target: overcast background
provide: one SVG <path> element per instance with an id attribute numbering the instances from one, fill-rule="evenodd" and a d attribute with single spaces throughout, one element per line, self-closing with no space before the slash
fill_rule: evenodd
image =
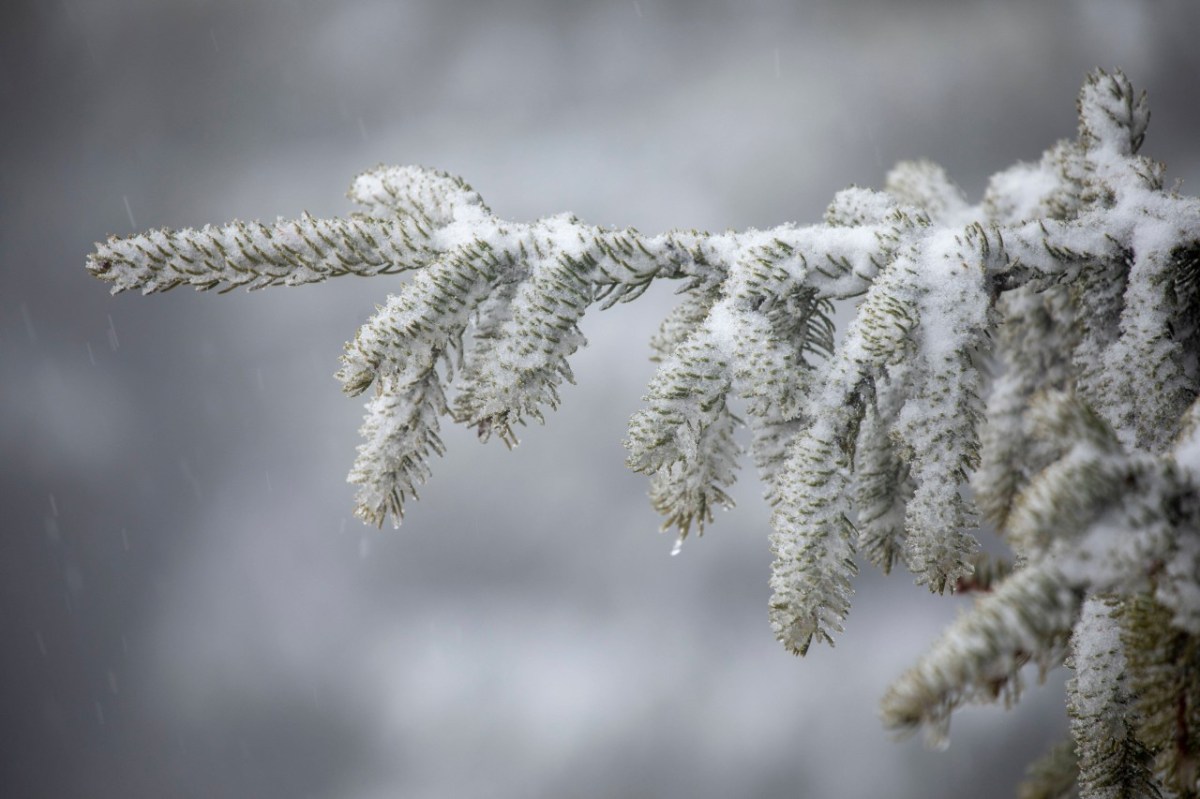
<path id="1" fill-rule="evenodd" d="M 366 529 L 351 517 L 353 488 L 345 484 L 362 408 L 332 378 L 343 343 L 397 285 L 394 277 L 229 295 L 112 296 L 82 268 L 94 241 L 151 227 L 351 211 L 343 193 L 356 173 L 382 162 L 431 165 L 463 175 L 500 216 L 519 221 L 568 210 L 597 224 L 717 229 L 816 221 L 835 191 L 852 183 L 877 187 L 896 159 L 933 157 L 976 199 L 990 173 L 1074 134 L 1074 95 L 1091 67 L 1120 67 L 1150 93 L 1153 118 L 1145 149 L 1193 194 L 1200 180 L 1200 7 L 1184 0 L 1041 2 L 830 2 L 634 0 L 551 2 L 150 0 L 6 2 L 0 19 L 0 794 L 15 797 L 1010 797 L 1024 764 L 1065 733 L 1061 675 L 1028 690 L 1015 710 L 973 709 L 955 720 L 949 752 L 928 752 L 916 738 L 895 744 L 876 721 L 878 697 L 954 614 L 961 599 L 930 597 L 904 574 L 885 580 L 865 568 L 846 635 L 800 661 L 776 644 L 767 623 L 768 518 L 750 474 L 738 486 L 739 507 L 672 559 L 640 478 L 624 471 L 621 438 L 652 371 L 646 341 L 673 298 L 667 290 L 585 320 L 592 346 L 573 361 L 578 381 L 546 428 L 529 428 L 516 452 L 452 429 L 433 480 L 399 531 Z"/>

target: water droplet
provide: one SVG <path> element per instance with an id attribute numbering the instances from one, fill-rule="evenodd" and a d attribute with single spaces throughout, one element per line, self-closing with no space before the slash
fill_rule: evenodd
<path id="1" fill-rule="evenodd" d="M 676 540 L 670 553 L 671 557 L 677 556 L 681 552 L 683 544 L 683 537 L 681 536 L 676 539 Z"/>
<path id="2" fill-rule="evenodd" d="M 111 314 L 108 314 L 108 329 L 107 333 L 109 345 L 113 351 L 117 351 L 119 347 L 119 341 Z"/>
<path id="3" fill-rule="evenodd" d="M 928 723 L 925 728 L 925 733 L 924 737 L 926 746 L 932 751 L 941 752 L 946 751 L 950 746 L 949 729 L 950 720 L 948 716 L 941 719 L 936 719 Z"/>
<path id="4" fill-rule="evenodd" d="M 44 657 L 48 655 L 48 651 L 43 637 L 39 631 L 35 631 L 35 637 L 39 652 Z"/>

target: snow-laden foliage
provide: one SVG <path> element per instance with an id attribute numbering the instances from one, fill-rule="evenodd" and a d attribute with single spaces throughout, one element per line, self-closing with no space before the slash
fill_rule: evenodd
<path id="1" fill-rule="evenodd" d="M 715 234 L 684 230 L 658 235 L 588 225 L 568 214 L 523 224 L 501 220 L 462 180 L 429 169 L 380 167 L 357 178 L 349 194 L 364 210 L 348 219 L 244 223 L 110 239 L 89 256 L 88 269 L 117 290 L 286 286 L 338 276 L 415 272 L 347 344 L 338 376 L 349 395 L 374 388 L 350 480 L 359 486 L 356 514 L 369 523 L 398 522 L 442 448 L 437 432 L 444 416 L 513 445 L 516 427 L 558 405 L 561 382 L 574 380 L 568 359 L 585 343 L 578 324 L 588 308 L 636 299 L 655 279 L 678 280 L 682 299 L 651 342 L 659 368 L 628 431 L 628 465 L 650 477 L 650 500 L 681 540 L 710 523 L 739 470 L 738 426 L 750 427 L 750 453 L 773 507 L 770 618 L 778 638 L 796 654 L 843 631 L 860 557 L 887 571 L 900 563 L 933 592 L 974 592 L 979 598 L 883 698 L 883 722 L 900 731 L 923 728 L 934 743 L 944 742 L 952 712 L 965 703 L 1017 699 L 1023 664 L 1074 669 L 1068 695 L 1073 743 L 1056 747 L 1030 771 L 1026 796 L 1197 796 L 1200 756 L 1200 201 L 1164 189 L 1164 166 L 1139 155 L 1150 113 L 1124 75 L 1096 71 L 1081 89 L 1078 136 L 992 177 L 982 202 L 972 206 L 937 165 L 902 162 L 879 191 L 853 187 L 835 195 L 822 224 Z M 1012 551 L 1011 561 L 983 554 L 977 536 L 981 528 L 996 531 Z M 830 319 L 834 301 L 856 301 L 856 315 L 839 341 Z"/>

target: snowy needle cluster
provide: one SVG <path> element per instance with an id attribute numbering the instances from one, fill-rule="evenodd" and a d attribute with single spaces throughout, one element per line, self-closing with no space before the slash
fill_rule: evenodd
<path id="1" fill-rule="evenodd" d="M 677 280 L 682 299 L 651 342 L 660 367 L 628 432 L 629 467 L 649 476 L 651 502 L 681 539 L 708 524 L 739 469 L 735 427 L 750 427 L 750 453 L 773 506 L 771 623 L 783 645 L 799 654 L 843 631 L 859 557 L 887 570 L 900 563 L 933 592 L 975 592 L 979 598 L 885 694 L 883 722 L 943 742 L 953 710 L 964 704 L 1016 699 L 1023 665 L 1073 668 L 1068 700 L 1072 738 L 1034 765 L 1022 790 L 1030 797 L 1194 797 L 1200 787 L 1200 200 L 1164 189 L 1164 166 L 1139 155 L 1150 112 L 1124 75 L 1096 71 L 1080 91 L 1078 137 L 993 176 L 980 205 L 970 205 L 938 166 L 925 162 L 899 164 L 882 191 L 854 188 L 837 193 L 821 224 L 714 234 L 683 230 L 657 235 L 589 225 L 568 214 L 523 224 L 501 220 L 463 180 L 428 169 L 382 167 L 357 177 L 349 194 L 363 209 L 349 219 L 243 223 L 109 239 L 88 258 L 88 270 L 118 291 L 294 285 L 346 274 L 414 273 L 347 344 L 338 377 L 352 396 L 373 388 L 350 481 L 358 485 L 357 515 L 369 523 L 397 522 L 442 449 L 438 426 L 445 417 L 512 445 L 515 428 L 557 406 L 586 309 L 635 299 L 655 280 Z M 995 529 L 1014 553 L 1010 562 L 981 555 L 976 532 Z M 833 302 L 854 299 L 858 312 L 839 342 L 830 318 Z"/>

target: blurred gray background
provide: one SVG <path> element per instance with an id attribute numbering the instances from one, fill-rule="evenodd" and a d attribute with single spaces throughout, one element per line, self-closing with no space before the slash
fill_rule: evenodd
<path id="1" fill-rule="evenodd" d="M 399 283 L 389 277 L 251 294 L 112 296 L 82 268 L 93 242 L 112 234 L 246 218 L 347 214 L 350 178 L 379 162 L 426 164 L 464 175 L 499 215 L 519 221 L 568 210 L 595 224 L 722 229 L 816 221 L 835 191 L 852 183 L 878 187 L 893 161 L 924 156 L 941 162 L 975 200 L 990 173 L 1074 134 L 1074 95 L 1091 67 L 1120 67 L 1150 92 L 1153 118 L 1145 149 L 1193 194 L 1200 179 L 1200 5 L 1182 0 L 1080 0 L 1076 2 L 685 2 L 678 0 L 435 2 L 232 0 L 8 1 L 0 13 L 0 659 L 0 795 L 15 797 L 1010 797 L 1024 764 L 1066 731 L 1060 675 L 1028 690 L 1015 710 L 971 709 L 956 720 L 948 753 L 890 739 L 876 721 L 877 698 L 954 614 L 962 600 L 930 597 L 903 573 L 886 580 L 865 568 L 854 611 L 840 644 L 795 660 L 776 644 L 767 623 L 768 517 L 750 473 L 737 486 L 738 507 L 674 559 L 638 477 L 624 471 L 621 438 L 652 371 L 645 342 L 673 300 L 669 289 L 585 320 L 592 346 L 574 360 L 578 381 L 546 428 L 529 428 L 516 452 L 452 429 L 434 479 L 399 531 L 364 528 L 350 516 L 353 488 L 345 484 L 362 409 L 332 379 L 342 344 Z"/>

